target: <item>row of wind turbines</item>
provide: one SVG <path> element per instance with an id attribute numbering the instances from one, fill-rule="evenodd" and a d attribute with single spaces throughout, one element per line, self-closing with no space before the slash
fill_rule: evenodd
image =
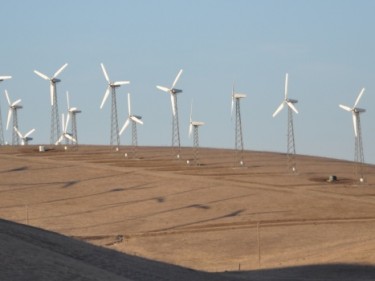
<path id="1" fill-rule="evenodd" d="M 51 122 L 50 142 L 57 145 L 62 143 L 65 138 L 66 143 L 71 143 L 78 144 L 76 115 L 82 111 L 75 107 L 70 107 L 69 94 L 67 91 L 67 99 L 68 111 L 66 120 L 62 114 L 62 130 L 60 130 L 60 124 L 57 97 L 57 93 L 56 84 L 62 81 L 57 78 L 68 65 L 67 63 L 61 67 L 50 77 L 36 70 L 33 72 L 40 77 L 50 82 Z M 108 84 L 99 109 L 103 108 L 109 96 L 111 96 L 111 122 L 110 145 L 114 146 L 118 150 L 120 143 L 120 136 L 131 123 L 132 129 L 132 143 L 133 147 L 137 147 L 137 124 L 143 125 L 142 117 L 138 115 L 133 115 L 131 111 L 131 96 L 128 92 L 128 116 L 122 128 L 119 129 L 117 109 L 116 92 L 117 88 L 130 83 L 130 81 L 111 81 L 107 71 L 102 62 L 101 67 L 104 77 Z M 299 114 L 295 105 L 299 100 L 288 98 L 288 74 L 286 74 L 285 81 L 284 98 L 273 114 L 274 118 L 282 111 L 285 106 L 288 110 L 287 127 L 287 158 L 288 167 L 292 172 L 296 172 L 296 164 L 295 157 L 296 153 L 293 120 L 293 113 Z M 364 87 L 357 97 L 353 106 L 339 105 L 342 109 L 352 113 L 355 141 L 355 161 L 357 164 L 356 174 L 360 173 L 360 180 L 363 181 L 363 178 L 360 166 L 364 163 L 364 158 L 361 127 L 360 118 L 360 114 L 365 112 L 365 109 L 359 108 L 357 106 L 365 90 Z M 170 87 L 156 85 L 157 89 L 170 94 L 172 113 L 172 147 L 176 154 L 177 158 L 180 158 L 180 139 L 177 96 L 184 90 L 176 88 L 177 83 L 182 75 L 183 71 L 181 68 Z M 241 166 L 243 165 L 243 150 L 244 150 L 240 104 L 241 99 L 246 98 L 246 94 L 236 92 L 233 83 L 232 94 L 231 115 L 235 110 L 235 163 Z M 18 128 L 18 122 L 17 111 L 22 108 L 20 99 L 12 102 L 7 91 L 4 92 L 9 106 L 6 130 L 8 130 L 11 118 L 13 127 L 12 144 L 19 144 L 18 136 L 21 140 L 22 144 L 26 144 L 31 140 L 30 135 L 36 130 L 33 129 L 23 135 Z M 189 124 L 189 136 L 193 135 L 194 156 L 197 164 L 197 156 L 199 144 L 199 139 L 198 128 L 204 125 L 204 122 L 192 120 L 192 103 Z M 2 131 L 1 112 L 0 113 L 0 144 L 4 144 Z M 11 76 L 0 76 L 0 82 L 11 79 Z M 68 133 L 68 124 L 71 119 L 71 129 Z"/>

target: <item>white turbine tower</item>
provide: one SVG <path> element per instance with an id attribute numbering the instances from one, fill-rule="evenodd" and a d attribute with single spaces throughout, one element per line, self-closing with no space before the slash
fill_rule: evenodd
<path id="1" fill-rule="evenodd" d="M 287 106 L 288 110 L 288 114 L 287 137 L 287 161 L 288 169 L 292 171 L 292 172 L 296 172 L 296 165 L 295 156 L 296 152 L 295 145 L 294 131 L 293 118 L 293 112 L 297 113 L 298 115 L 298 112 L 294 104 L 295 104 L 299 101 L 297 100 L 288 98 L 288 74 L 287 72 L 285 80 L 285 84 L 284 99 L 280 105 L 273 114 L 273 118 L 274 117 L 285 107 L 283 106 Z"/>
<path id="2" fill-rule="evenodd" d="M 77 142 L 72 142 L 72 144 L 78 145 L 78 139 L 77 128 L 77 124 L 76 115 L 82 112 L 81 110 L 80 110 L 76 107 L 70 107 L 69 93 L 68 91 L 66 92 L 68 112 L 69 117 L 71 120 L 71 130 L 72 136 L 76 141 Z"/>
<path id="3" fill-rule="evenodd" d="M 242 124 L 241 119 L 240 104 L 240 100 L 244 98 L 246 98 L 246 94 L 236 93 L 235 90 L 235 86 L 233 82 L 232 93 L 231 114 L 232 117 L 233 115 L 234 105 L 235 107 L 235 115 L 236 113 L 235 122 L 235 163 L 236 167 L 238 165 L 243 166 L 244 162 L 243 161 L 243 153 L 244 147 L 243 143 Z"/>
<path id="4" fill-rule="evenodd" d="M 4 145 L 5 143 L 4 139 L 4 135 L 2 119 L 1 106 L 0 108 L 0 145 Z M 13 77 L 9 76 L 0 76 L 0 82 L 4 81 L 5 80 L 11 79 Z"/>
<path id="5" fill-rule="evenodd" d="M 67 132 L 68 125 L 69 121 L 69 116 L 68 114 L 66 121 L 64 118 L 64 114 L 62 114 L 62 130 L 61 134 L 59 138 L 55 143 L 55 145 L 59 145 L 65 138 L 66 142 L 71 141 L 75 143 L 76 141 L 75 137 L 74 139 L 72 135 L 72 134 Z"/>
<path id="6" fill-rule="evenodd" d="M 189 129 L 189 137 L 191 137 L 192 132 L 193 134 L 193 147 L 194 159 L 195 165 L 198 165 L 198 159 L 199 141 L 199 133 L 198 129 L 199 127 L 204 125 L 206 123 L 199 121 L 193 121 L 192 117 L 192 113 L 193 103 L 192 101 L 191 108 L 190 116 Z"/>
<path id="7" fill-rule="evenodd" d="M 16 132 L 20 138 L 21 140 L 21 145 L 28 145 L 29 141 L 33 140 L 33 138 L 29 137 L 35 130 L 36 129 L 32 129 L 24 135 L 22 135 L 22 133 L 16 128 L 18 127 L 14 127 L 14 131 L 16 131 Z"/>
<path id="8" fill-rule="evenodd" d="M 182 68 L 177 75 L 171 87 L 169 88 L 162 86 L 156 86 L 158 89 L 163 91 L 169 93 L 171 98 L 172 114 L 172 148 L 173 150 L 177 149 L 177 158 L 181 157 L 180 156 L 180 141 L 179 124 L 178 113 L 177 98 L 177 94 L 184 92 L 180 89 L 176 89 L 175 87 L 183 71 Z"/>
<path id="9" fill-rule="evenodd" d="M 111 95 L 111 128 L 110 145 L 112 146 L 116 146 L 117 151 L 119 149 L 120 141 L 119 133 L 118 118 L 117 111 L 116 92 L 116 88 L 120 87 L 122 85 L 128 84 L 131 82 L 127 81 L 121 81 L 111 82 L 103 63 L 101 63 L 101 67 L 105 78 L 108 83 L 108 86 L 104 95 L 102 102 L 100 106 L 100 109 L 102 109 L 110 93 Z"/>
<path id="10" fill-rule="evenodd" d="M 66 68 L 68 64 L 67 63 L 62 66 L 62 67 L 58 69 L 52 77 L 48 77 L 48 76 L 34 69 L 34 73 L 46 80 L 50 81 L 50 88 L 51 110 L 51 122 L 50 143 L 52 144 L 56 142 L 60 133 L 59 115 L 58 108 L 56 85 L 56 83 L 61 82 L 61 80 L 56 77 Z"/>
<path id="11" fill-rule="evenodd" d="M 128 117 L 120 131 L 119 134 L 120 136 L 124 132 L 131 122 L 132 128 L 132 140 L 133 154 L 135 154 L 137 145 L 138 145 L 137 134 L 137 123 L 143 125 L 142 117 L 138 115 L 133 115 L 131 112 L 131 97 L 129 92 L 128 95 Z"/>
<path id="12" fill-rule="evenodd" d="M 6 89 L 5 91 L 5 95 L 8 103 L 9 108 L 8 111 L 7 124 L 6 129 L 8 130 L 11 118 L 12 120 L 13 129 L 15 126 L 18 130 L 18 110 L 24 108 L 20 105 L 21 99 L 19 99 L 14 102 L 11 101 L 8 93 Z M 19 145 L 19 137 L 17 133 L 13 130 L 12 133 L 12 145 Z"/>
<path id="13" fill-rule="evenodd" d="M 363 149 L 362 136 L 360 118 L 360 114 L 365 112 L 367 110 L 360 108 L 357 107 L 357 106 L 365 90 L 365 88 L 363 88 L 359 94 L 352 108 L 344 105 L 339 105 L 341 108 L 347 111 L 352 113 L 353 124 L 354 128 L 355 144 L 355 176 L 359 178 L 360 182 L 364 182 L 364 178 L 363 171 L 362 167 L 364 162 L 364 154 Z"/>

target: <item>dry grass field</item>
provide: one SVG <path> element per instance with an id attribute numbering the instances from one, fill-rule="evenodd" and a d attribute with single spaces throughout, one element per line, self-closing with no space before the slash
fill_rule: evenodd
<path id="1" fill-rule="evenodd" d="M 171 264 L 208 272 L 240 271 L 234 275 L 244 281 L 248 273 L 292 267 L 306 268 L 311 266 L 340 264 L 373 266 L 375 261 L 375 166 L 365 166 L 366 183 L 361 184 L 354 179 L 353 164 L 349 162 L 308 156 L 297 156 L 297 174 L 290 174 L 286 168 L 286 158 L 285 154 L 244 151 L 245 167 L 235 167 L 233 150 L 202 148 L 199 155 L 199 165 L 187 164 L 188 159 L 192 164 L 192 149 L 182 147 L 180 160 L 175 157 L 170 148 L 156 147 L 139 147 L 135 156 L 129 147 L 121 147 L 119 153 L 106 146 L 81 146 L 77 149 L 64 150 L 62 146 L 43 152 L 38 152 L 38 146 L 23 147 L 0 147 L 0 218 L 52 231 L 97 245 L 125 253 Z M 338 181 L 331 183 L 327 182 L 329 175 L 337 175 Z"/>

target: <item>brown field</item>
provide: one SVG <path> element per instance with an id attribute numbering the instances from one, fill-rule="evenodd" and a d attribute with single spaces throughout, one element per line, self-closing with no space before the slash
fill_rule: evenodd
<path id="1" fill-rule="evenodd" d="M 199 156 L 200 165 L 187 165 L 186 160 L 192 161 L 192 149 L 183 147 L 180 160 L 175 158 L 170 148 L 154 147 L 139 147 L 135 156 L 129 147 L 121 147 L 120 153 L 103 146 L 81 146 L 76 150 L 59 147 L 40 153 L 37 146 L 24 147 L 0 147 L 0 218 L 52 231 L 132 255 L 199 270 L 211 272 L 269 270 L 288 267 L 337 264 L 364 265 L 374 266 L 375 259 L 375 166 L 369 165 L 365 166 L 366 183 L 360 184 L 354 177 L 353 163 L 349 162 L 317 157 L 297 156 L 298 174 L 290 174 L 286 168 L 286 158 L 285 154 L 244 151 L 245 167 L 234 167 L 233 150 L 201 148 Z M 336 175 L 339 181 L 332 183 L 326 182 L 329 175 Z M 127 159 L 124 155 L 125 151 L 130 155 Z M 239 272 L 237 278 L 244 277 Z"/>

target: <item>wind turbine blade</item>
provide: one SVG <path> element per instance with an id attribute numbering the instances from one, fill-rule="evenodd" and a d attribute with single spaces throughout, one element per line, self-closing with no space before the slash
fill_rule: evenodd
<path id="1" fill-rule="evenodd" d="M 55 145 L 57 145 L 61 143 L 64 137 L 64 135 L 61 135 L 59 139 L 56 141 Z"/>
<path id="2" fill-rule="evenodd" d="M 287 104 L 294 112 L 298 114 L 298 110 L 296 108 L 293 103 L 289 102 L 287 102 Z"/>
<path id="3" fill-rule="evenodd" d="M 0 81 L 7 80 L 12 78 L 12 76 L 0 76 Z"/>
<path id="4" fill-rule="evenodd" d="M 143 121 L 134 116 L 131 116 L 130 119 L 139 124 L 143 125 Z"/>
<path id="5" fill-rule="evenodd" d="M 161 90 L 165 92 L 170 92 L 171 89 L 170 89 L 166 87 L 160 86 L 155 86 L 160 90 Z"/>
<path id="6" fill-rule="evenodd" d="M 13 107 L 20 103 L 20 102 L 23 100 L 19 99 L 18 100 L 12 103 L 11 106 Z"/>
<path id="7" fill-rule="evenodd" d="M 129 117 L 124 124 L 122 128 L 119 133 L 119 135 L 123 135 L 122 134 L 126 129 L 128 126 L 130 122 L 130 121 Z"/>
<path id="8" fill-rule="evenodd" d="M 34 73 L 41 77 L 42 78 L 46 80 L 50 80 L 50 78 L 46 75 L 36 70 L 34 70 Z"/>
<path id="9" fill-rule="evenodd" d="M 12 116 L 12 111 L 14 111 L 10 108 L 9 107 L 7 121 L 6 130 L 8 130 L 10 122 L 10 120 Z"/>
<path id="10" fill-rule="evenodd" d="M 353 121 L 354 131 L 355 137 L 357 137 L 358 131 L 358 124 L 357 115 L 354 111 L 352 114 Z"/>
<path id="11" fill-rule="evenodd" d="M 66 91 L 67 105 L 68 111 L 70 108 L 70 102 L 69 97 L 69 93 L 70 92 Z"/>
<path id="12" fill-rule="evenodd" d="M 285 92 L 284 93 L 285 99 L 287 99 L 288 89 L 288 73 L 286 73 L 285 84 Z"/>
<path id="13" fill-rule="evenodd" d="M 52 78 L 53 80 L 55 78 L 67 67 L 68 63 L 65 63 L 60 69 L 56 71 Z"/>
<path id="14" fill-rule="evenodd" d="M 283 101 L 273 114 L 272 116 L 275 117 L 284 107 L 284 101 Z"/>
<path id="15" fill-rule="evenodd" d="M 344 105 L 342 105 L 340 103 L 339 107 L 345 110 L 350 112 L 351 111 L 353 110 L 349 107 Z"/>
<path id="16" fill-rule="evenodd" d="M 13 126 L 15 127 L 13 127 L 16 132 L 21 139 L 23 138 L 22 134 L 20 132 L 17 128 L 18 127 Z M 25 139 L 27 137 L 25 134 Z"/>
<path id="17" fill-rule="evenodd" d="M 191 137 L 193 126 L 191 122 L 190 121 L 189 130 L 189 139 Z"/>
<path id="18" fill-rule="evenodd" d="M 174 88 L 180 77 L 183 71 L 182 68 L 177 75 L 173 83 L 171 88 Z"/>
<path id="19" fill-rule="evenodd" d="M 50 85 L 50 92 L 51 106 L 55 105 L 54 104 L 55 86 L 53 82 L 51 82 Z"/>
<path id="20" fill-rule="evenodd" d="M 104 105 L 106 100 L 108 97 L 110 93 L 110 87 L 107 87 L 107 89 L 103 98 L 102 102 L 100 106 L 100 109 L 102 109 Z"/>
<path id="21" fill-rule="evenodd" d="M 25 134 L 24 138 L 26 138 L 30 135 L 35 131 L 35 128 L 31 129 L 27 134 Z M 16 128 L 15 127 L 15 129 L 16 129 Z M 22 137 L 21 136 L 21 138 L 22 138 Z"/>
<path id="22" fill-rule="evenodd" d="M 128 93 L 128 98 L 127 96 L 128 100 L 128 114 L 130 117 L 131 113 L 131 102 L 130 93 Z"/>
<path id="23" fill-rule="evenodd" d="M 104 75 L 107 82 L 110 83 L 110 80 L 106 70 L 103 63 L 101 63 L 101 67 Z"/>
<path id="24" fill-rule="evenodd" d="M 71 135 L 67 133 L 66 132 L 63 136 L 68 139 L 74 142 L 76 142 L 76 139 L 71 136 Z"/>
<path id="25" fill-rule="evenodd" d="M 11 103 L 7 90 L 5 90 L 5 94 L 7 101 L 9 105 L 10 107 L 11 105 Z"/>
<path id="26" fill-rule="evenodd" d="M 112 85 L 117 86 L 125 85 L 130 83 L 130 81 L 117 81 L 113 83 L 112 84 Z"/>
<path id="27" fill-rule="evenodd" d="M 69 121 L 70 117 L 70 114 L 67 114 L 66 122 L 64 128 L 65 129 L 64 132 L 65 134 L 68 128 Z"/>
<path id="28" fill-rule="evenodd" d="M 363 94 L 365 90 L 365 88 L 363 88 L 359 94 L 357 98 L 353 107 L 354 109 L 356 107 Z"/>
<path id="29" fill-rule="evenodd" d="M 171 103 L 173 116 L 177 115 L 176 114 L 176 108 L 175 99 L 175 95 L 173 94 L 171 94 Z"/>

